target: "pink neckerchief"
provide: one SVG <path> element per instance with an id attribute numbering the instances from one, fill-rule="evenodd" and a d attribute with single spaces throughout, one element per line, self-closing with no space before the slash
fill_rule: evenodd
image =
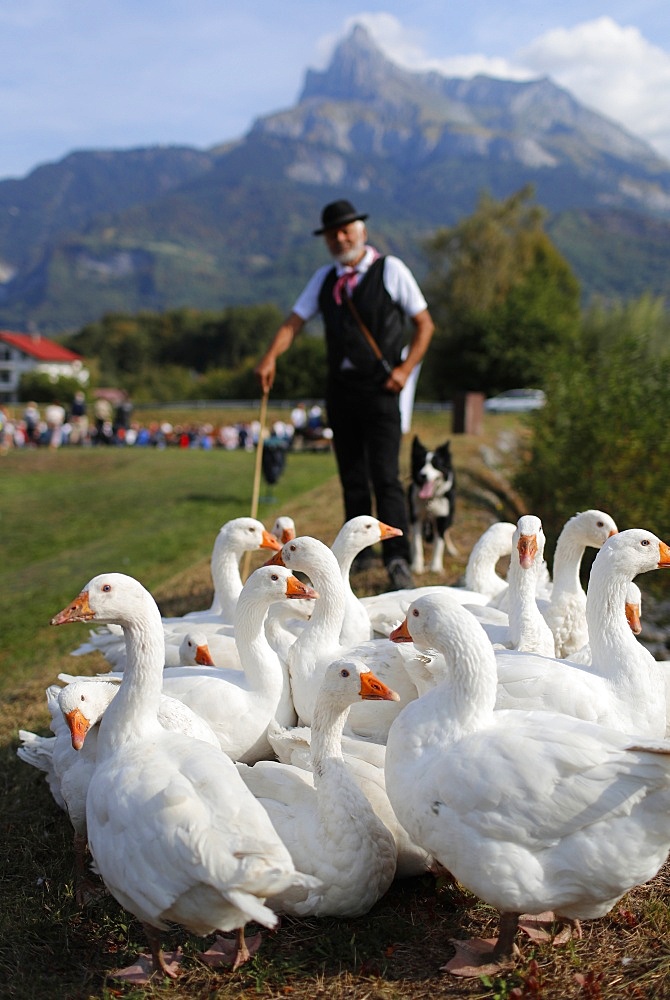
<path id="1" fill-rule="evenodd" d="M 366 253 L 362 259 L 356 267 L 347 267 L 337 278 L 334 284 L 333 291 L 334 299 L 337 305 L 341 305 L 343 292 L 345 292 L 349 298 L 360 278 L 380 255 L 376 249 L 366 245 Z M 362 271 L 357 270 L 362 264 L 366 264 Z"/>

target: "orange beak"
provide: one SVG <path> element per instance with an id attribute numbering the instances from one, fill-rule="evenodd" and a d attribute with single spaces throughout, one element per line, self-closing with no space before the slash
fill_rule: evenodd
<path id="1" fill-rule="evenodd" d="M 372 672 L 366 672 L 361 675 L 361 682 L 360 697 L 364 700 L 375 700 L 400 701 L 400 696 L 377 678 Z"/>
<path id="2" fill-rule="evenodd" d="M 88 591 L 82 591 L 73 602 L 51 619 L 50 625 L 60 625 L 65 623 L 89 621 L 94 618 L 94 613 L 89 604 L 89 596 Z"/>
<path id="3" fill-rule="evenodd" d="M 658 568 L 670 568 L 670 546 L 661 541 L 659 547 L 659 557 Z"/>
<path id="4" fill-rule="evenodd" d="M 408 622 L 406 617 L 400 625 L 399 625 L 390 633 L 389 637 L 392 641 L 397 643 L 408 642 L 413 642 L 412 637 L 409 631 Z"/>
<path id="5" fill-rule="evenodd" d="M 286 597 L 293 599 L 315 599 L 319 597 L 319 593 L 310 586 L 303 583 L 296 577 L 292 575 L 287 578 L 286 587 Z"/>
<path id="6" fill-rule="evenodd" d="M 639 605 L 627 602 L 625 605 L 625 612 L 627 621 L 632 631 L 635 635 L 639 635 L 642 629 Z"/>
<path id="7" fill-rule="evenodd" d="M 401 536 L 403 535 L 403 530 L 390 526 L 379 521 L 380 536 L 380 540 L 383 541 L 389 538 Z"/>
<path id="8" fill-rule="evenodd" d="M 279 566 L 285 566 L 285 562 L 284 564 L 281 553 L 281 545 L 279 547 L 273 556 L 268 559 L 264 564 L 266 566 L 276 565 Z"/>
<path id="9" fill-rule="evenodd" d="M 538 551 L 537 539 L 535 535 L 521 535 L 517 546 L 519 555 L 520 564 L 523 569 L 527 569 L 531 567 Z"/>
<path id="10" fill-rule="evenodd" d="M 196 647 L 195 660 L 198 665 L 205 665 L 214 667 L 215 665 L 210 652 L 209 648 L 207 644 L 203 644 Z"/>
<path id="11" fill-rule="evenodd" d="M 270 532 L 263 528 L 262 539 L 259 547 L 262 548 L 277 551 L 281 549 L 281 544 Z"/>
<path id="12" fill-rule="evenodd" d="M 83 746 L 90 724 L 89 722 L 78 709 L 74 709 L 64 716 L 71 734 L 71 739 L 72 747 L 79 752 Z"/>

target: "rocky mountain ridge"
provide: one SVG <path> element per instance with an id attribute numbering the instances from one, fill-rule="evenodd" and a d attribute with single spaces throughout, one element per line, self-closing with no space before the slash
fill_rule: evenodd
<path id="1" fill-rule="evenodd" d="M 371 214 L 370 231 L 380 251 L 400 253 L 421 277 L 425 272 L 424 240 L 440 226 L 450 226 L 473 209 L 482 190 L 502 199 L 530 182 L 548 213 L 549 231 L 579 276 L 586 296 L 629 298 L 644 292 L 670 295 L 670 166 L 649 145 L 584 106 L 547 78 L 523 83 L 489 78 L 449 79 L 435 72 L 414 73 L 390 63 L 365 29 L 358 25 L 339 45 L 325 71 L 308 70 L 297 105 L 257 119 L 242 139 L 204 151 L 177 147 L 105 152 L 79 152 L 35 170 L 23 180 L 0 181 L 0 325 L 21 330 L 36 326 L 48 334 L 76 328 L 108 311 L 160 310 L 183 306 L 208 309 L 269 300 L 287 309 L 323 253 L 310 236 L 325 201 L 346 195 Z"/>

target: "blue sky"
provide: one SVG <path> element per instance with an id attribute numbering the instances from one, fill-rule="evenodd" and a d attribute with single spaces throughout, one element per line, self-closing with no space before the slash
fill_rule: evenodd
<path id="1" fill-rule="evenodd" d="M 565 0 L 549 3 L 538 0 L 425 0 L 355 3 L 348 0 L 252 0 L 234 5 L 228 0 L 4 0 L 0 6 L 0 110 L 0 178 L 24 176 L 35 167 L 81 149 L 122 149 L 158 144 L 183 144 L 203 148 L 244 135 L 256 118 L 292 105 L 298 98 L 307 68 L 324 68 L 335 44 L 359 21 L 367 26 L 388 56 L 409 69 L 435 68 L 450 76 L 470 76 L 477 72 L 520 79 L 548 75 L 586 104 L 620 123 L 670 160 L 670 4 L 665 0 Z"/>

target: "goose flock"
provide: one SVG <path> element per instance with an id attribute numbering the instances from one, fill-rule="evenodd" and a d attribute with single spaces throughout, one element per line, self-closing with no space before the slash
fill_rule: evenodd
<path id="1" fill-rule="evenodd" d="M 630 889 L 655 877 L 670 851 L 670 715 L 668 671 L 639 643 L 640 595 L 634 577 L 670 565 L 669 546 L 646 529 L 619 530 L 609 514 L 591 509 L 570 518 L 557 541 L 551 577 L 544 559 L 545 537 L 537 515 L 491 525 L 471 551 L 463 586 L 433 586 L 358 598 L 348 575 L 355 554 L 399 532 L 368 515 L 347 521 L 331 546 L 309 535 L 298 536 L 290 516 L 282 516 L 269 531 L 256 518 L 233 518 L 217 534 L 211 558 L 214 599 L 209 609 L 167 619 L 140 581 L 116 571 L 96 575 L 51 623 L 86 623 L 93 628 L 73 655 L 98 650 L 110 669 L 94 677 L 63 673 L 47 690 L 52 737 L 20 730 L 19 758 L 45 773 L 50 792 L 72 822 L 76 899 L 84 906 L 91 868 L 118 903 L 142 922 L 150 952 L 112 975 L 135 982 L 178 975 L 182 954 L 163 952 L 160 933 L 173 923 L 211 942 L 199 955 L 204 963 L 237 968 L 261 946 L 261 933 L 245 934 L 247 923 L 275 929 L 281 915 L 351 917 L 367 913 L 398 878 L 443 871 L 499 912 L 499 935 L 494 941 L 455 941 L 456 954 L 444 968 L 457 976 L 478 976 L 513 964 L 518 930 L 543 918 L 580 934 L 579 920 L 601 918 Z M 239 568 L 244 553 L 263 548 L 273 555 L 243 582 Z M 597 549 L 585 591 L 579 573 L 587 546 Z M 510 559 L 507 575 L 498 571 L 502 557 Z"/>

